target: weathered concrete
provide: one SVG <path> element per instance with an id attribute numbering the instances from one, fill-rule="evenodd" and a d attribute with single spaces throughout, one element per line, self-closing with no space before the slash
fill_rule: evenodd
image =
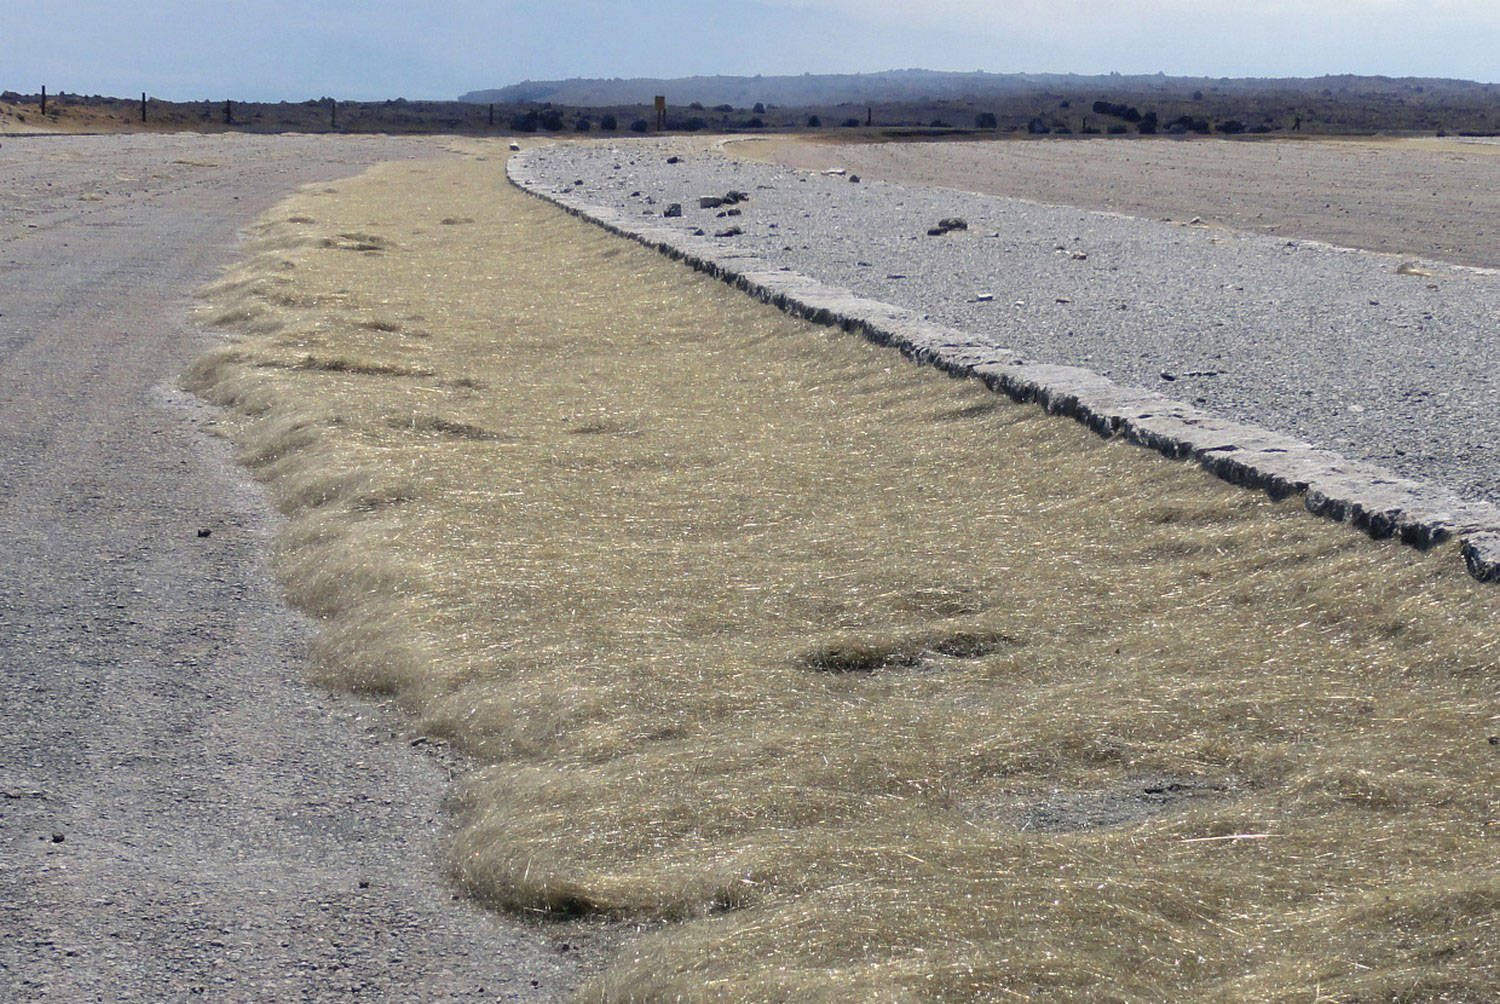
<path id="1" fill-rule="evenodd" d="M 790 271 L 754 254 L 729 250 L 709 238 L 690 236 L 585 200 L 573 189 L 552 189 L 531 169 L 535 151 L 526 151 L 508 160 L 508 176 L 515 185 L 607 230 L 642 243 L 793 315 L 858 333 L 876 343 L 893 347 L 912 360 L 963 376 L 973 376 L 1018 401 L 1037 403 L 1049 412 L 1076 419 L 1101 435 L 1122 437 L 1173 458 L 1194 462 L 1224 480 L 1282 498 L 1300 494 L 1311 513 L 1351 524 L 1377 538 L 1396 536 L 1413 547 L 1430 548 L 1458 538 L 1469 572 L 1480 581 L 1500 581 L 1500 506 L 1462 500 L 1445 489 L 1400 477 L 1378 466 L 1351 460 L 1271 430 L 1232 421 L 1143 388 L 1122 385 L 1088 369 L 1028 362 L 1015 353 L 923 318 L 908 309 L 877 301 Z"/>

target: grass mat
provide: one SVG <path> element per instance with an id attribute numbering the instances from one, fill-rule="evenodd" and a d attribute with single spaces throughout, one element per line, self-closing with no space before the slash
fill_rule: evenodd
<path id="1" fill-rule="evenodd" d="M 230 335 L 190 369 L 184 384 L 225 407 L 239 453 L 290 517 L 276 561 L 291 600 L 320 619 L 313 672 L 333 686 L 395 694 L 429 733 L 449 736 L 481 765 L 465 781 L 452 873 L 467 892 L 501 909 L 666 919 L 581 992 L 584 1000 L 1482 1000 L 1500 983 L 1500 835 L 1497 593 L 1466 578 L 1460 561 L 1379 542 L 999 397 L 841 333 L 796 321 L 509 188 L 499 147 L 472 146 L 452 161 L 395 164 L 294 196 L 256 226 L 246 260 L 205 291 L 203 322 Z"/>

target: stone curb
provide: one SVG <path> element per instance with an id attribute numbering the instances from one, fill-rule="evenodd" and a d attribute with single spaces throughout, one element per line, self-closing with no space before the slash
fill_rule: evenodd
<path id="1" fill-rule="evenodd" d="M 1175 459 L 1188 460 L 1229 483 L 1265 491 L 1277 500 L 1299 494 L 1310 513 L 1353 525 L 1376 538 L 1394 537 L 1423 550 L 1458 539 L 1470 574 L 1482 582 L 1500 582 L 1500 506 L 1464 500 L 1436 486 L 1398 476 L 1378 466 L 1352 460 L 1267 429 L 1228 420 L 1146 389 L 1120 384 L 1083 368 L 1026 362 L 1014 352 L 978 340 L 962 331 L 936 324 L 907 309 L 867 298 L 779 267 L 755 254 L 737 251 L 712 238 L 694 236 L 573 197 L 570 189 L 558 190 L 535 175 L 532 162 L 540 151 L 536 147 L 510 156 L 506 175 L 515 186 L 610 232 L 637 241 L 793 315 L 860 334 L 877 344 L 894 347 L 908 358 L 958 376 L 974 377 L 1019 402 L 1038 404 L 1048 412 L 1075 419 L 1102 436 L 1117 436 Z"/>

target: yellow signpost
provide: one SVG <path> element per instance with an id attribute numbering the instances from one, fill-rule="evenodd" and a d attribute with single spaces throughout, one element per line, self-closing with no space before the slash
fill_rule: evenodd
<path id="1" fill-rule="evenodd" d="M 658 130 L 665 130 L 666 126 L 666 97 L 661 95 L 655 96 L 655 106 Z"/>

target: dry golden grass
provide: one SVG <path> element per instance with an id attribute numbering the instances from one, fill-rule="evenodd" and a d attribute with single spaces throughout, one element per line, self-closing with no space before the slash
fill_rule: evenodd
<path id="1" fill-rule="evenodd" d="M 277 561 L 291 599 L 323 621 L 314 656 L 319 676 L 337 686 L 397 694 L 426 731 L 450 736 L 483 765 L 467 780 L 452 873 L 470 893 L 503 909 L 671 918 L 583 992 L 585 1000 L 1489 1000 L 1500 981 L 1500 852 L 1497 592 L 1466 579 L 1454 554 L 1424 555 L 1331 524 L 934 373 L 847 335 L 798 322 L 509 189 L 499 148 L 472 147 L 461 160 L 394 165 L 289 200 L 260 225 L 247 262 L 207 291 L 204 322 L 236 333 L 189 372 L 187 385 L 230 409 L 240 454 L 291 517 Z"/>

